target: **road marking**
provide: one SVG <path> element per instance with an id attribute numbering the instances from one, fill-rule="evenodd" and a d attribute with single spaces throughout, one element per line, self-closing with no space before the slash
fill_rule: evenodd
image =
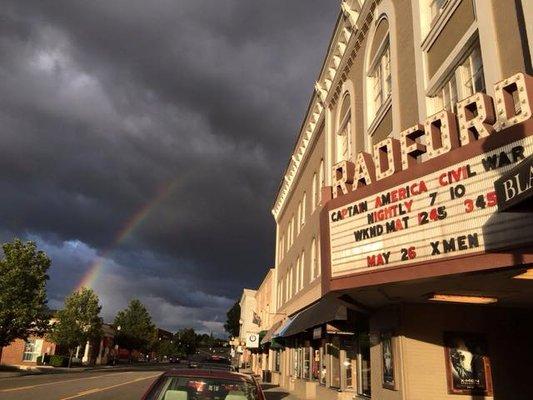
<path id="1" fill-rule="evenodd" d="M 101 388 L 97 388 L 91 389 L 88 390 L 69 397 L 66 397 L 59 400 L 68 400 L 100 392 L 112 389 L 118 387 L 141 381 L 148 379 L 154 378 L 159 376 L 162 374 L 158 374 L 145 377 L 136 378 L 136 379 L 109 386 Z"/>
<path id="2" fill-rule="evenodd" d="M 31 389 L 37 387 L 45 386 L 64 383 L 69 382 L 84 380 L 88 380 L 101 378 L 107 376 L 115 376 L 119 375 L 132 373 L 134 371 L 126 371 L 128 372 L 112 373 L 106 373 L 91 377 L 79 378 L 64 380 L 45 383 L 25 386 L 5 389 L 0 389 L 0 393 L 5 392 L 9 392 L 22 390 Z"/>

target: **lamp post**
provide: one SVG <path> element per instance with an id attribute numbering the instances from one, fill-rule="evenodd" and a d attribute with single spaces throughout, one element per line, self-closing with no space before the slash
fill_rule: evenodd
<path id="1" fill-rule="evenodd" d="M 119 346 L 116 344 L 116 340 L 115 338 L 114 354 L 113 361 L 113 365 L 116 365 L 117 355 Z M 120 332 L 121 328 L 121 326 L 120 325 L 116 327 L 116 331 L 119 332 Z"/>

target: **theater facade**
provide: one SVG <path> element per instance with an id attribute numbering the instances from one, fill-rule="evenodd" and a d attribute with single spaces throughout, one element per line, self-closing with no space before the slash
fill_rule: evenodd
<path id="1" fill-rule="evenodd" d="M 533 304 L 533 153 L 532 2 L 519 0 L 349 0 L 340 2 L 339 15 L 302 126 L 279 187 L 272 211 L 276 224 L 276 257 L 272 301 L 275 307 L 260 348 L 267 378 L 306 399 L 531 399 Z"/>

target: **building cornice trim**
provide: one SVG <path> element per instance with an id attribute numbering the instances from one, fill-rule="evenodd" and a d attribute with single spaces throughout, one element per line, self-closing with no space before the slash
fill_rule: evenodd
<path id="1" fill-rule="evenodd" d="M 272 208 L 272 214 L 277 222 L 282 213 L 302 170 L 304 163 L 317 136 L 325 116 L 324 110 L 330 106 L 338 98 L 341 85 L 337 84 L 346 80 L 348 71 L 367 31 L 369 22 L 368 15 L 372 13 L 379 0 L 343 0 L 341 4 L 341 8 L 328 50 L 307 111 L 306 117 L 302 126 L 291 157 L 279 187 L 275 201 Z"/>

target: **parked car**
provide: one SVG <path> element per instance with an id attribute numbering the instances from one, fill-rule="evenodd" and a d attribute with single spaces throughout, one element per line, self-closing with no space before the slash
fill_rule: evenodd
<path id="1" fill-rule="evenodd" d="M 258 382 L 251 376 L 233 372 L 201 369 L 197 370 L 191 370 L 184 369 L 180 370 L 170 370 L 161 375 L 150 387 L 141 399 L 144 400 L 265 400 L 263 392 Z"/>

